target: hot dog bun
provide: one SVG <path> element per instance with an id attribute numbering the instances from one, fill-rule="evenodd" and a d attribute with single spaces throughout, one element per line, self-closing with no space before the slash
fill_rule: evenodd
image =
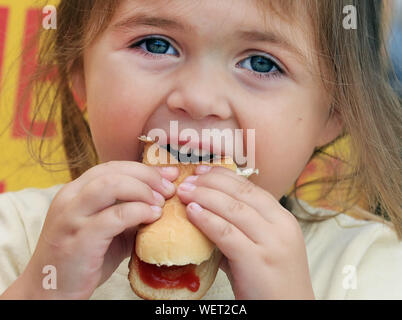
<path id="1" fill-rule="evenodd" d="M 139 296 L 145 299 L 200 299 L 207 291 L 214 281 L 218 270 L 221 254 L 214 244 L 198 229 L 187 219 L 186 207 L 180 200 L 176 194 L 171 198 L 166 200 L 162 212 L 161 218 L 153 223 L 142 227 L 138 230 L 129 265 L 129 278 L 132 289 Z M 194 291 L 184 288 L 155 288 L 144 282 L 139 269 L 140 261 L 157 266 L 183 266 L 183 268 L 193 265 L 195 274 L 199 279 L 199 288 Z M 178 166 L 180 171 L 179 177 L 174 182 L 176 187 L 188 176 L 195 174 L 195 168 L 200 164 L 190 163 L 181 163 L 165 149 L 161 148 L 158 144 L 151 141 L 145 141 L 143 163 L 148 165 L 169 166 Z M 235 171 L 237 167 L 231 158 L 223 158 L 218 163 L 202 162 L 202 164 L 213 166 L 222 166 Z M 160 159 L 167 159 L 162 164 Z"/>

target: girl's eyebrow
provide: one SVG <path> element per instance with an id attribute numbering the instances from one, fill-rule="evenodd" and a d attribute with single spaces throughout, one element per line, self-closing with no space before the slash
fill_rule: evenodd
<path id="1" fill-rule="evenodd" d="M 194 26 L 179 22 L 179 19 L 166 17 L 152 16 L 148 14 L 138 13 L 127 18 L 121 20 L 112 25 L 112 29 L 116 30 L 129 31 L 134 29 L 139 26 L 149 26 L 162 28 L 191 33 L 195 32 Z M 303 53 L 301 49 L 291 44 L 291 43 L 284 35 L 270 31 L 265 31 L 265 32 L 253 30 L 238 30 L 232 35 L 236 38 L 244 41 L 253 42 L 266 42 L 282 48 L 298 56 L 304 62 L 308 61 L 306 57 Z"/>
<path id="2" fill-rule="evenodd" d="M 189 25 L 182 23 L 180 23 L 177 19 L 154 16 L 142 13 L 138 13 L 114 24 L 112 27 L 114 29 L 131 30 L 137 26 L 146 25 L 144 26 L 162 27 L 164 28 L 187 32 L 194 32 L 194 28 Z"/>
<path id="3" fill-rule="evenodd" d="M 234 33 L 235 37 L 245 41 L 254 42 L 265 42 L 276 45 L 289 51 L 295 54 L 304 60 L 307 60 L 301 49 L 291 44 L 289 40 L 284 36 L 283 36 L 271 31 L 267 31 L 263 32 L 259 31 L 255 31 L 239 30 Z"/>

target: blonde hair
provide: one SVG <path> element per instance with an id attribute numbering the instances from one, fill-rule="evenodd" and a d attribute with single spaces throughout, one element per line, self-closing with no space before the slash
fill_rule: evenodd
<path id="1" fill-rule="evenodd" d="M 386 50 L 386 30 L 383 23 L 384 3 L 391 1 L 363 0 L 308 0 L 304 1 L 282 0 L 278 1 L 258 0 L 257 4 L 268 7 L 286 19 L 300 13 L 300 6 L 310 20 L 316 46 L 315 51 L 319 59 L 323 84 L 332 99 L 331 115 L 338 114 L 343 121 L 344 131 L 339 137 L 327 145 L 315 150 L 311 157 L 311 161 L 319 157 L 328 157 L 337 160 L 345 169 L 343 174 L 338 171 L 331 175 L 302 184 L 295 182 L 293 190 L 289 195 L 297 197 L 297 191 L 308 185 L 316 184 L 324 186 L 326 191 L 321 197 L 326 197 L 338 186 L 343 186 L 351 197 L 345 198 L 343 212 L 359 201 L 364 194 L 371 212 L 389 219 L 395 227 L 398 237 L 402 239 L 402 217 L 401 132 L 402 114 L 401 101 L 390 86 L 389 75 L 394 76 Z M 57 31 L 53 32 L 46 31 L 39 55 L 39 67 L 32 82 L 38 97 L 34 114 L 38 114 L 44 111 L 48 114 L 48 121 L 52 120 L 57 112 L 61 112 L 61 121 L 63 137 L 63 145 L 71 178 L 75 179 L 91 167 L 99 163 L 85 114 L 79 107 L 71 89 L 71 76 L 73 72 L 82 69 L 82 54 L 85 49 L 108 25 L 120 0 L 61 0 L 57 9 L 58 15 Z M 346 160 L 330 154 L 326 150 L 339 140 L 347 137 L 350 142 L 350 158 Z M 347 30 L 342 26 L 343 8 L 347 5 L 354 5 L 357 11 L 357 30 Z M 32 155 L 46 168 L 53 163 L 46 163 L 42 150 L 46 134 L 45 130 L 38 150 L 34 150 L 31 138 L 29 143 Z M 51 71 L 57 66 L 57 77 L 50 86 L 36 83 Z"/>

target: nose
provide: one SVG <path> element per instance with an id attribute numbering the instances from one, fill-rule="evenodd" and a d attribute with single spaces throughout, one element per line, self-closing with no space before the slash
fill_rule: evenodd
<path id="1" fill-rule="evenodd" d="M 180 70 L 175 78 L 172 90 L 167 99 L 167 105 L 170 110 L 175 111 L 183 111 L 189 114 L 190 117 L 195 120 L 200 120 L 210 116 L 214 116 L 223 120 L 228 119 L 232 113 L 230 104 L 225 96 L 227 89 L 224 88 L 224 81 L 217 71 L 216 66 L 205 64 L 195 64 L 189 65 Z"/>

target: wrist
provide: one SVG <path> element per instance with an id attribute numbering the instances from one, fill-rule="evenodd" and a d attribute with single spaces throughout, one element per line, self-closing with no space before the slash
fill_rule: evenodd
<path id="1" fill-rule="evenodd" d="M 53 283 L 54 284 L 50 284 L 48 276 L 42 272 L 42 269 L 38 270 L 37 268 L 27 268 L 21 276 L 21 282 L 26 285 L 26 289 L 23 287 L 24 292 L 23 295 L 25 299 L 36 300 L 86 300 L 90 298 L 91 294 L 87 291 L 83 292 L 69 292 L 66 288 L 60 287 L 57 277 L 57 273 L 54 274 Z"/>
<path id="2" fill-rule="evenodd" d="M 27 285 L 22 278 L 22 275 L 20 275 L 3 293 L 0 297 L 1 299 L 8 300 L 25 300 L 34 299 L 32 296 L 31 298 L 29 293 L 30 291 Z"/>
<path id="3" fill-rule="evenodd" d="M 42 282 L 42 278 L 43 274 L 37 272 L 33 272 L 27 267 L 24 271 L 11 285 L 1 296 L 2 299 L 13 300 L 44 300 L 59 299 L 63 299 L 56 290 L 49 289 L 45 289 Z"/>

